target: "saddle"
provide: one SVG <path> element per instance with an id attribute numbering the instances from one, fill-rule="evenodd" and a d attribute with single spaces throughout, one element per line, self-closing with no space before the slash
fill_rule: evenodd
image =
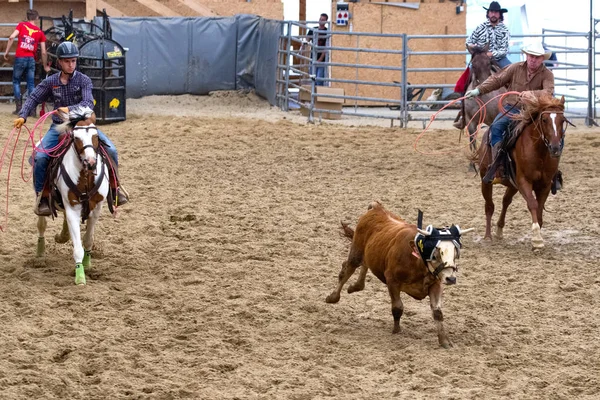
<path id="1" fill-rule="evenodd" d="M 511 121 L 508 127 L 508 131 L 504 136 L 502 140 L 495 160 L 492 160 L 492 163 L 489 168 L 494 171 L 496 171 L 496 177 L 502 179 L 508 179 L 513 186 L 517 188 L 516 181 L 516 168 L 514 160 L 510 157 L 510 151 L 514 148 L 517 139 L 523 130 L 523 127 L 515 121 Z M 488 146 L 488 151 L 491 151 L 490 136 L 488 133 L 486 146 Z"/>

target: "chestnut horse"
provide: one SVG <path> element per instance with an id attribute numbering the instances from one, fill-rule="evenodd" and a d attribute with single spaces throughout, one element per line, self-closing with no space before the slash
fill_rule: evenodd
<path id="1" fill-rule="evenodd" d="M 516 118 L 519 123 L 515 130 L 517 137 L 514 145 L 507 149 L 510 167 L 506 172 L 506 176 L 501 182 L 506 188 L 502 203 L 502 209 L 497 224 L 496 237 L 502 239 L 505 222 L 506 212 L 515 194 L 519 191 L 526 201 L 532 218 L 532 245 L 535 250 L 544 247 L 544 243 L 541 232 L 544 205 L 551 190 L 552 181 L 558 169 L 563 143 L 563 138 L 568 124 L 572 125 L 564 115 L 564 97 L 558 99 L 549 95 L 520 98 L 524 108 Z M 483 142 L 474 156 L 474 161 L 479 164 L 481 179 L 485 176 L 491 161 L 491 151 L 489 143 L 489 128 L 484 135 Z M 491 240 L 491 219 L 494 211 L 493 194 L 493 184 L 482 183 L 481 188 L 485 203 L 486 225 L 485 239 Z"/>
<path id="2" fill-rule="evenodd" d="M 469 133 L 469 137 L 471 141 L 471 147 L 474 151 L 477 147 L 476 142 L 476 134 L 480 121 L 488 126 L 490 126 L 499 112 L 499 106 L 498 101 L 491 101 L 485 108 L 485 118 L 482 118 L 480 107 L 480 103 L 474 98 L 470 98 L 463 101 L 463 119 Z M 471 54 L 471 71 L 469 83 L 467 87 L 467 91 L 474 89 L 500 68 L 493 59 L 487 55 L 488 49 L 487 44 L 484 48 L 477 47 L 468 50 Z M 503 87 L 495 91 L 479 96 L 478 99 L 486 103 L 493 98 L 506 92 L 506 89 Z"/>

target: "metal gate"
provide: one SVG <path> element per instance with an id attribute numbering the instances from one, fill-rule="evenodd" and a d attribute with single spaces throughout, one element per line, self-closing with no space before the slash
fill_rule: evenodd
<path id="1" fill-rule="evenodd" d="M 419 111 L 438 109 L 458 96 L 452 93 L 455 84 L 439 78 L 445 74 L 464 70 L 466 64 L 448 67 L 414 67 L 420 57 L 433 56 L 468 56 L 466 51 L 441 50 L 442 46 L 428 51 L 413 51 L 419 42 L 454 39 L 467 40 L 465 35 L 416 35 L 357 32 L 317 31 L 304 22 L 286 21 L 286 31 L 280 38 L 277 90 L 278 106 L 286 112 L 292 108 L 306 108 L 309 121 L 313 122 L 315 113 L 324 112 L 353 116 L 390 119 L 392 126 L 396 120 L 401 127 L 406 127 L 409 121 L 420 121 L 424 124 L 430 120 L 430 115 L 423 116 Z M 556 65 L 548 65 L 555 74 L 556 95 L 564 95 L 567 102 L 566 114 L 573 119 L 583 119 L 587 126 L 595 125 L 597 99 L 595 93 L 594 74 L 600 70 L 594 60 L 599 53 L 595 49 L 595 43 L 600 36 L 591 32 L 569 32 L 544 29 L 542 35 L 516 35 L 512 38 L 540 40 L 559 57 Z M 318 63 L 316 54 L 323 51 L 333 54 L 337 52 L 355 52 L 357 61 L 361 53 L 384 54 L 396 62 L 388 64 L 357 63 L 353 64 L 335 62 L 335 56 Z M 316 88 L 318 83 L 335 86 L 355 87 L 354 93 L 337 94 L 318 94 L 319 98 L 342 98 L 346 106 L 340 111 L 325 110 L 315 107 L 317 95 Z M 327 73 L 324 78 L 317 77 L 313 69 L 321 67 L 329 71 L 336 68 L 354 68 L 357 76 L 351 79 L 342 79 Z M 360 72 L 366 70 L 391 71 L 398 77 L 390 81 L 359 79 Z M 360 96 L 359 91 L 364 86 L 375 86 L 387 88 L 388 97 Z M 398 43 L 397 47 L 393 49 L 372 45 L 379 38 Z M 410 77 L 417 73 L 427 75 L 426 83 L 410 84 Z M 328 39 L 326 46 L 318 46 L 317 34 L 326 35 Z M 424 94 L 434 91 L 439 94 L 440 99 L 432 95 L 425 99 Z M 332 45 L 332 41 L 352 43 L 346 46 Z M 568 38 L 570 42 L 577 41 L 576 46 L 567 46 L 563 44 Z M 305 32 L 313 29 L 313 35 L 291 33 L 294 31 Z M 331 40 L 348 35 L 352 40 Z M 359 103 L 369 103 L 369 107 L 360 107 Z M 360 46 L 368 40 L 370 46 Z M 451 117 L 438 117 L 437 119 L 454 119 Z M 300 97 L 311 100 L 301 101 Z"/>

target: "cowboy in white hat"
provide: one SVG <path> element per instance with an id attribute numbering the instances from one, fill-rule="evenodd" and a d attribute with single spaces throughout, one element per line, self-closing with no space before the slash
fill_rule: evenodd
<path id="1" fill-rule="evenodd" d="M 526 61 L 511 64 L 496 75 L 492 75 L 474 89 L 464 95 L 469 98 L 485 94 L 504 87 L 509 91 L 521 92 L 520 97 L 538 96 L 544 93 L 554 95 L 554 75 L 543 63 L 550 58 L 551 52 L 544 49 L 541 43 L 536 42 L 522 48 L 522 52 L 526 55 Z M 499 181 L 494 179 L 498 156 L 502 140 L 509 126 L 512 116 L 520 112 L 518 95 L 511 95 L 504 99 L 503 106 L 504 110 L 498 114 L 490 128 L 490 143 L 492 147 L 492 164 L 483 180 L 486 184 Z"/>
<path id="2" fill-rule="evenodd" d="M 535 56 L 543 56 L 544 60 L 548 60 L 551 56 L 552 52 L 544 48 L 543 44 L 540 42 L 535 42 L 531 44 L 522 48 L 522 52 L 526 54 L 529 54 Z"/>

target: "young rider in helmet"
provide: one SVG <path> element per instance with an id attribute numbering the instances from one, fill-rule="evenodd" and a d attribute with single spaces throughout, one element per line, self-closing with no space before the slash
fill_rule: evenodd
<path id="1" fill-rule="evenodd" d="M 94 102 L 92 94 L 92 83 L 90 78 L 76 70 L 79 51 L 73 43 L 66 41 L 59 45 L 56 51 L 56 56 L 58 60 L 59 72 L 50 76 L 40 83 L 31 94 L 23 105 L 18 117 L 14 122 L 15 128 L 20 128 L 25 122 L 31 110 L 39 104 L 49 101 L 54 103 L 54 110 L 63 107 L 86 106 L 93 110 Z M 34 183 L 36 195 L 35 214 L 42 216 L 52 215 L 48 200 L 43 193 L 46 172 L 50 156 L 42 151 L 38 151 L 35 156 L 34 169 Z M 56 114 L 52 116 L 53 122 L 48 131 L 44 136 L 39 147 L 45 149 L 51 149 L 59 143 L 59 133 L 56 129 L 57 124 L 64 122 Z M 118 157 L 116 148 L 104 133 L 98 130 L 99 139 L 104 143 L 107 152 L 117 165 Z M 119 201 L 119 205 L 125 204 L 128 200 L 126 193 L 117 188 L 117 194 Z"/>

